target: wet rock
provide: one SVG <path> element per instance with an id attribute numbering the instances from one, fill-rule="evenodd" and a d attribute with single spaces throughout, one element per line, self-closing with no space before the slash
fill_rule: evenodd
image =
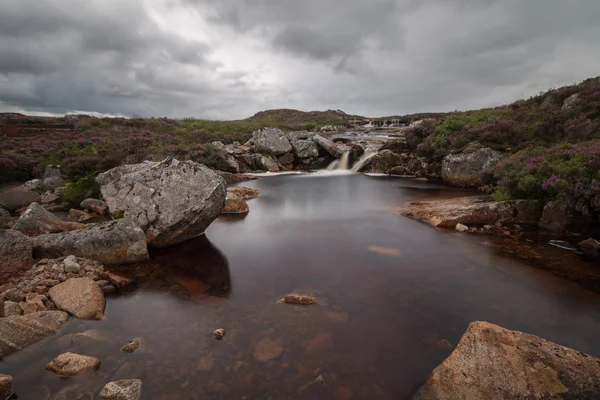
<path id="1" fill-rule="evenodd" d="M 122 380 L 110 382 L 103 387 L 98 396 L 99 400 L 139 400 L 142 392 L 142 381 L 138 379 L 131 379 L 127 380 Z"/>
<path id="2" fill-rule="evenodd" d="M 314 141 L 310 140 L 303 140 L 297 139 L 299 140 L 291 140 L 291 144 L 294 150 L 295 156 L 300 159 L 310 159 L 317 158 L 319 155 L 318 146 Z"/>
<path id="3" fill-rule="evenodd" d="M 600 242 L 592 238 L 589 238 L 580 242 L 579 245 L 580 250 L 582 251 L 585 257 L 594 260 L 600 260 Z"/>
<path id="4" fill-rule="evenodd" d="M 283 342 L 282 338 L 277 339 L 273 340 L 269 338 L 263 338 L 256 344 L 253 355 L 256 360 L 262 362 L 269 361 L 276 358 L 280 356 L 283 350 Z"/>
<path id="5" fill-rule="evenodd" d="M 13 379 L 11 375 L 0 374 L 0 399 L 7 399 L 12 393 L 12 383 Z"/>
<path id="6" fill-rule="evenodd" d="M 13 212 L 26 207 L 34 202 L 41 203 L 41 197 L 39 193 L 32 191 L 28 191 L 22 190 L 14 189 L 0 193 L 0 205 L 7 210 Z"/>
<path id="7" fill-rule="evenodd" d="M 221 328 L 214 330 L 213 333 L 212 333 L 215 338 L 215 339 L 220 340 L 224 339 L 224 338 L 226 334 L 226 330 Z"/>
<path id="8" fill-rule="evenodd" d="M 96 225 L 85 229 L 63 233 L 47 234 L 34 237 L 34 254 L 36 258 L 54 258 L 71 255 L 96 260 L 104 264 L 122 264 L 143 261 L 149 259 L 145 234 L 129 217 Z"/>
<path id="9" fill-rule="evenodd" d="M 292 151 L 292 147 L 286 135 L 282 130 L 274 128 L 263 128 L 262 130 L 256 131 L 252 134 L 252 140 L 253 140 L 256 152 L 265 152 L 277 156 L 283 155 Z"/>
<path id="10" fill-rule="evenodd" d="M 340 158 L 342 154 L 339 148 L 331 141 L 319 135 L 314 135 L 312 139 L 318 146 L 322 148 L 333 157 L 337 159 L 339 159 Z"/>
<path id="11" fill-rule="evenodd" d="M 580 232 L 586 231 L 592 226 L 594 222 L 591 215 L 586 215 L 577 209 L 576 205 L 573 201 L 567 200 L 558 200 L 547 203 L 544 207 L 539 224 L 540 228 L 553 232 L 560 233 L 564 233 L 565 231 Z"/>
<path id="12" fill-rule="evenodd" d="M 258 178 L 256 177 L 251 175 L 239 174 L 235 174 L 227 172 L 221 171 L 215 171 L 215 174 L 216 173 L 224 179 L 227 185 L 231 185 L 237 183 L 243 182 L 251 180 L 255 180 Z"/>
<path id="13" fill-rule="evenodd" d="M 148 244 L 157 247 L 165 247 L 177 244 L 201 235 L 210 224 L 221 212 L 225 203 L 226 191 L 225 180 L 205 166 L 191 161 L 179 161 L 170 157 L 160 162 L 145 162 L 141 164 L 120 166 L 99 175 L 96 179 L 101 187 L 102 195 L 111 210 L 121 209 L 126 217 L 130 217 L 144 230 Z"/>
<path id="14" fill-rule="evenodd" d="M 100 319 L 104 318 L 105 299 L 102 291 L 92 279 L 86 278 L 71 278 L 64 282 L 51 288 L 48 293 L 50 297 L 58 309 L 68 312 L 80 319 Z"/>
<path id="15" fill-rule="evenodd" d="M 106 276 L 110 283 L 118 289 L 121 290 L 127 289 L 129 287 L 133 284 L 133 279 L 111 272 L 106 272 Z"/>
<path id="16" fill-rule="evenodd" d="M 229 192 L 227 195 L 225 206 L 222 211 L 222 214 L 247 214 L 249 211 L 249 207 L 247 203 L 243 198 L 239 197 L 235 194 Z"/>
<path id="17" fill-rule="evenodd" d="M 5 300 L 3 313 L 4 317 L 17 316 L 22 315 L 23 311 L 18 302 L 11 301 L 7 300 Z"/>
<path id="18" fill-rule="evenodd" d="M 84 386 L 77 384 L 72 384 L 63 388 L 56 393 L 52 399 L 53 400 L 94 400 L 94 393 L 88 390 Z"/>
<path id="19" fill-rule="evenodd" d="M 481 174 L 485 169 L 493 166 L 503 158 L 503 154 L 490 148 L 481 148 L 474 151 L 447 155 L 442 162 L 442 178 L 445 183 L 456 186 L 469 187 L 478 187 L 481 183 Z"/>
<path id="20" fill-rule="evenodd" d="M 28 236 L 36 236 L 44 234 L 70 231 L 70 226 L 66 224 L 39 204 L 35 202 L 28 206 L 27 210 L 23 213 L 15 224 L 12 229 L 20 232 Z"/>
<path id="21" fill-rule="evenodd" d="M 46 365 L 46 369 L 51 372 L 52 372 L 61 377 L 71 377 L 98 370 L 100 366 L 100 361 L 93 357 L 68 352 L 60 355 Z"/>
<path id="22" fill-rule="evenodd" d="M 579 399 L 590 399 L 600 397 L 600 360 L 529 334 L 508 330 L 496 325 L 480 321 L 471 323 L 452 354 L 434 370 L 432 374 L 416 395 L 414 400 L 437 399 Z"/>
<path id="23" fill-rule="evenodd" d="M 40 340 L 48 335 L 52 335 L 58 332 L 64 324 L 68 321 L 69 317 L 67 313 L 60 311 L 43 311 L 45 312 L 34 313 L 21 316 L 13 316 L 0 319 L 0 357 L 4 357 L 31 344 Z"/>
<path id="24" fill-rule="evenodd" d="M 467 232 L 469 231 L 469 227 L 460 223 L 457 223 L 455 229 L 456 231 L 463 232 Z"/>
<path id="25" fill-rule="evenodd" d="M 400 215 L 405 216 L 428 223 L 434 226 L 446 228 L 455 228 L 458 223 L 470 226 L 492 225 L 497 223 L 510 224 L 532 225 L 537 224 L 541 211 L 539 203 L 533 200 L 491 201 L 485 196 L 473 196 L 453 199 L 411 203 L 409 207 L 400 210 Z"/>
<path id="26" fill-rule="evenodd" d="M 33 254 L 33 247 L 32 240 L 28 237 L 20 232 L 11 230 L 0 229 L 0 283 L 9 277 L 17 275 L 20 272 L 26 270 L 32 265 L 33 261 L 32 252 Z"/>
<path id="27" fill-rule="evenodd" d="M 67 221 L 76 222 L 84 222 L 93 220 L 96 216 L 85 211 L 81 210 L 74 209 L 70 209 L 68 213 L 67 220 Z"/>
<path id="28" fill-rule="evenodd" d="M 95 347 L 104 347 L 111 346 L 117 339 L 110 333 L 106 331 L 97 329 L 91 329 L 75 334 L 72 338 L 72 342 L 78 346 L 85 349 Z"/>
<path id="29" fill-rule="evenodd" d="M 122 352 L 131 353 L 135 352 L 139 349 L 144 347 L 144 339 L 140 337 L 136 337 L 123 346 L 121 349 Z"/>
<path id="30" fill-rule="evenodd" d="M 259 197 L 260 193 L 258 189 L 246 187 L 231 187 L 227 189 L 227 193 L 232 193 L 246 200 L 254 198 Z"/>
<path id="31" fill-rule="evenodd" d="M 317 300 L 316 297 L 296 294 L 289 294 L 287 295 L 286 295 L 284 299 L 283 298 L 284 303 L 290 304 L 307 305 L 317 304 Z"/>
<path id="32" fill-rule="evenodd" d="M 19 303 L 24 315 L 38 312 L 47 311 L 45 303 L 47 300 L 46 296 L 41 295 L 31 293 L 33 294 L 27 294 L 25 302 Z"/>

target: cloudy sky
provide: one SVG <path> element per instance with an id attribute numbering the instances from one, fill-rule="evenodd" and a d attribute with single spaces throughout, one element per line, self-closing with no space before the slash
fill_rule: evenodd
<path id="1" fill-rule="evenodd" d="M 424 111 L 449 111 L 498 105 L 600 74 L 600 0 L 113 0 L 0 0 L 0 110 L 60 114 L 76 111 L 121 115 L 218 118 L 223 119 L 245 118 L 261 110 L 273 108 L 294 108 L 304 110 L 341 109 L 349 113 L 377 116 Z"/>

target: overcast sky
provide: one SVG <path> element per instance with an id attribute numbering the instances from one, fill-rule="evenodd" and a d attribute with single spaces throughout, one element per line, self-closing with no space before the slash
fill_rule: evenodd
<path id="1" fill-rule="evenodd" d="M 0 110 L 60 114 L 76 111 L 121 115 L 216 118 L 221 119 L 245 118 L 266 108 L 294 108 L 304 110 L 340 109 L 348 113 L 377 116 L 426 111 L 449 111 L 498 105 L 600 74 L 600 0 L 82 0 L 0 0 Z"/>

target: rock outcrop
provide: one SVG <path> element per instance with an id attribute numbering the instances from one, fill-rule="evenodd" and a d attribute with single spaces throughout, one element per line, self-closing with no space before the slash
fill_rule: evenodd
<path id="1" fill-rule="evenodd" d="M 99 175 L 96 180 L 100 184 L 102 195 L 111 211 L 122 210 L 125 216 L 131 218 L 144 230 L 148 244 L 157 247 L 165 247 L 183 242 L 200 235 L 221 212 L 225 203 L 226 191 L 225 181 L 213 171 L 203 165 L 190 161 L 180 161 L 169 158 L 161 162 L 145 162 L 140 164 L 117 167 Z"/>
<path id="2" fill-rule="evenodd" d="M 100 366 L 100 361 L 93 357 L 68 352 L 60 355 L 46 365 L 46 369 L 49 371 L 54 373 L 60 377 L 71 377 L 98 370 Z"/>
<path id="3" fill-rule="evenodd" d="M 544 207 L 539 226 L 543 229 L 553 232 L 561 233 L 566 231 L 577 232 L 583 232 L 588 230 L 593 224 L 593 219 L 589 216 L 582 213 L 578 210 L 574 201 L 566 200 L 556 200 L 547 203 Z"/>
<path id="4" fill-rule="evenodd" d="M 0 206 L 4 208 L 9 211 L 13 212 L 20 209 L 28 206 L 34 202 L 41 203 L 41 197 L 39 193 L 32 191 L 28 191 L 16 189 L 11 190 L 0 193 Z"/>
<path id="5" fill-rule="evenodd" d="M 57 258 L 63 256 L 73 255 L 98 261 L 109 265 L 130 263 L 147 260 L 149 258 L 145 235 L 141 228 L 128 218 L 121 219 L 95 225 L 89 228 L 65 233 L 44 234 L 33 238 L 33 253 L 36 258 Z"/>
<path id="6" fill-rule="evenodd" d="M 58 309 L 69 313 L 80 319 L 101 319 L 104 317 L 105 301 L 104 295 L 101 289 L 92 279 L 84 277 L 85 278 L 72 278 L 51 288 L 48 294 Z"/>
<path id="7" fill-rule="evenodd" d="M 541 213 L 541 207 L 537 201 L 531 200 L 497 201 L 491 201 L 485 195 L 452 199 L 411 203 L 409 207 L 400 210 L 401 215 L 425 222 L 437 227 L 448 228 L 455 228 L 459 223 L 468 226 L 492 225 L 498 222 L 504 224 L 535 225 L 539 220 Z"/>
<path id="8" fill-rule="evenodd" d="M 99 400 L 139 400 L 142 392 L 142 381 L 138 379 L 129 379 L 127 380 L 122 380 L 110 382 L 103 387 L 99 394 Z"/>
<path id="9" fill-rule="evenodd" d="M 66 223 L 62 221 L 39 204 L 34 202 L 28 206 L 27 210 L 23 213 L 12 228 L 12 229 L 20 232 L 28 236 L 37 236 L 43 234 L 63 232 L 69 231 L 77 226 Z"/>
<path id="10" fill-rule="evenodd" d="M 588 399 L 600 398 L 600 359 L 595 358 L 526 333 L 508 330 L 486 322 L 475 322 L 470 325 L 452 354 L 434 370 L 432 374 L 415 396 L 414 400 L 431 400 L 480 399 L 493 400 L 516 399 Z"/>
<path id="11" fill-rule="evenodd" d="M 43 311 L 45 312 L 34 313 L 21 316 L 13 316 L 0 319 L 0 357 L 4 357 L 10 354 L 42 339 L 47 336 L 56 334 L 69 319 L 68 313 L 60 311 Z"/>
<path id="12" fill-rule="evenodd" d="M 0 282 L 5 281 L 8 277 L 30 268 L 33 262 L 33 246 L 32 239 L 17 231 L 12 230 L 0 229 Z"/>
<path id="13" fill-rule="evenodd" d="M 490 148 L 481 148 L 474 151 L 448 155 L 443 159 L 442 166 L 442 178 L 445 183 L 455 186 L 470 187 L 478 187 L 481 182 L 481 176 L 484 170 L 494 165 L 502 159 L 503 155 L 499 152 Z"/>

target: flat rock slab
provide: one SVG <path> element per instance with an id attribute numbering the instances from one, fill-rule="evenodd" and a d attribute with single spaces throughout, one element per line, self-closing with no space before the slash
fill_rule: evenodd
<path id="1" fill-rule="evenodd" d="M 414 400 L 444 400 L 463 399 L 467 400 L 542 399 L 600 399 L 600 359 L 579 352 L 559 345 L 533 335 L 505 329 L 499 326 L 485 322 L 472 322 L 452 354 L 434 370 L 432 374 L 416 395 Z"/>
<path id="2" fill-rule="evenodd" d="M 97 359 L 93 357 L 68 352 L 60 355 L 46 365 L 46 369 L 51 372 L 52 372 L 61 377 L 71 377 L 81 375 L 88 372 L 92 372 L 98 370 L 101 362 Z"/>
<path id="3" fill-rule="evenodd" d="M 13 316 L 0 319 L 0 357 L 4 357 L 12 353 L 38 341 L 47 336 L 55 334 L 68 322 L 69 318 L 67 313 L 60 311 L 45 311 L 43 312 L 33 313 L 21 316 Z"/>
<path id="4" fill-rule="evenodd" d="M 55 258 L 72 255 L 79 257 L 95 260 L 107 265 L 133 263 L 149 259 L 145 235 L 142 229 L 131 220 L 127 218 L 117 220 L 95 225 L 84 229 L 63 233 L 47 234 L 38 236 L 33 239 L 33 252 L 35 258 Z"/>
<path id="5" fill-rule="evenodd" d="M 541 215 L 541 208 L 538 202 L 533 200 L 491 201 L 487 196 L 471 196 L 452 199 L 421 202 L 414 202 L 399 211 L 401 215 L 425 222 L 437 227 L 448 228 L 455 228 L 458 223 L 468 226 L 492 225 L 498 222 L 505 224 L 511 224 L 532 225 L 537 224 Z"/>
<path id="6" fill-rule="evenodd" d="M 104 317 L 105 301 L 104 295 L 101 289 L 91 278 L 72 278 L 62 283 L 51 288 L 48 293 L 50 297 L 58 309 L 68 312 L 80 319 L 101 319 Z"/>
<path id="7" fill-rule="evenodd" d="M 110 382 L 103 387 L 99 394 L 99 400 L 140 400 L 142 389 L 142 381 L 138 379 L 128 379 L 126 380 L 122 380 Z"/>

